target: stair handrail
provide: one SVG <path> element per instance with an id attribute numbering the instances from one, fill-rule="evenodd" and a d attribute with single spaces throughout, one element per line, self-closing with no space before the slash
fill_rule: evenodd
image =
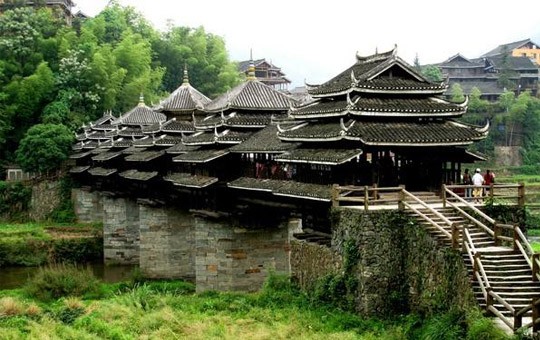
<path id="1" fill-rule="evenodd" d="M 452 191 L 445 185 L 444 184 L 444 189 L 446 193 L 446 194 L 450 194 L 453 198 L 457 199 L 457 200 L 473 210 L 473 211 L 486 220 L 491 224 L 495 224 L 496 222 L 495 220 L 480 210 L 475 206 Z M 448 201 L 445 203 L 454 203 Z"/>
<path id="2" fill-rule="evenodd" d="M 456 204 L 452 202 L 447 202 L 453 209 L 457 211 L 462 215 L 481 228 L 487 233 L 491 236 L 494 237 L 495 235 L 494 231 L 483 223 L 468 213 Z"/>
<path id="3" fill-rule="evenodd" d="M 504 322 L 510 328 L 515 329 L 516 324 L 521 324 L 521 317 L 516 312 L 515 308 L 510 305 L 507 301 L 494 291 L 490 284 L 490 283 L 482 263 L 481 256 L 481 252 L 476 249 L 474 242 L 470 234 L 468 227 L 465 225 L 463 228 L 463 247 L 467 254 L 473 265 L 473 274 L 478 283 L 485 301 L 487 310 L 488 310 Z M 505 307 L 514 317 L 514 323 L 510 322 L 504 315 L 493 306 L 493 300 L 495 300 Z M 527 311 L 522 312 L 526 313 Z"/>
<path id="4" fill-rule="evenodd" d="M 439 225 L 438 223 L 422 212 L 418 209 L 414 207 L 408 202 L 405 201 L 405 195 L 412 199 L 435 215 L 443 221 L 447 226 L 453 227 L 453 222 L 448 219 L 448 218 L 438 211 L 411 193 L 406 190 L 402 188 L 401 192 L 403 195 L 401 203 L 406 208 L 410 209 L 434 226 L 441 232 L 450 240 L 453 240 L 452 234 Z"/>

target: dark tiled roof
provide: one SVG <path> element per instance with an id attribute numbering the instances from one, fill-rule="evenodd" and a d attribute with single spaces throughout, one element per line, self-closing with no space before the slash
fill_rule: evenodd
<path id="1" fill-rule="evenodd" d="M 339 123 L 333 122 L 327 122 L 323 123 L 311 123 L 301 127 L 294 129 L 287 130 L 278 132 L 278 136 L 281 140 L 290 141 L 308 141 L 313 140 L 328 141 L 335 140 L 333 141 L 341 140 L 345 134 L 342 132 L 342 128 Z"/>
<path id="2" fill-rule="evenodd" d="M 94 128 L 98 129 L 100 127 L 104 128 L 109 124 L 105 124 L 112 122 L 112 121 L 117 118 L 115 117 L 109 112 L 105 112 L 103 116 L 98 119 L 90 124 L 91 127 Z"/>
<path id="3" fill-rule="evenodd" d="M 132 154 L 125 157 L 126 162 L 127 161 L 138 162 L 146 162 L 157 158 L 160 157 L 165 154 L 165 151 L 161 150 L 162 151 L 144 151 Z"/>
<path id="4" fill-rule="evenodd" d="M 456 54 L 445 61 L 439 64 L 436 65 L 443 68 L 451 68 L 455 67 L 462 68 L 471 68 L 469 67 L 478 68 L 483 68 L 485 64 L 483 61 L 472 60 L 465 57 L 459 54 Z"/>
<path id="5" fill-rule="evenodd" d="M 143 136 L 145 135 L 140 127 L 123 127 L 118 131 L 118 135 L 121 136 L 127 137 L 138 136 Z"/>
<path id="6" fill-rule="evenodd" d="M 88 156 L 89 155 L 90 155 L 93 153 L 90 151 L 86 152 L 81 152 L 72 154 L 68 157 L 71 159 L 81 159 Z"/>
<path id="7" fill-rule="evenodd" d="M 238 144 L 248 139 L 253 133 L 254 132 L 241 132 L 235 131 L 227 130 L 217 136 L 216 137 L 216 142 L 219 144 Z"/>
<path id="8" fill-rule="evenodd" d="M 182 135 L 173 136 L 175 135 L 163 135 L 159 137 L 161 138 L 156 138 L 154 144 L 160 146 L 172 146 L 182 142 Z"/>
<path id="9" fill-rule="evenodd" d="M 353 124 L 346 123 L 347 129 L 343 130 L 340 123 L 314 123 L 298 129 L 283 132 L 278 135 L 282 140 L 295 141 L 325 141 L 346 139 L 351 140 L 357 140 L 368 145 L 401 145 L 405 146 L 456 145 L 465 145 L 485 138 L 487 132 L 486 128 L 480 128 L 452 121 L 408 122 L 366 122 L 358 121 Z"/>
<path id="10" fill-rule="evenodd" d="M 362 150 L 356 149 L 296 149 L 280 155 L 274 159 L 279 162 L 298 163 L 322 164 L 333 165 L 338 165 L 347 162 L 363 153 Z"/>
<path id="11" fill-rule="evenodd" d="M 122 153 L 127 155 L 136 153 L 141 152 L 146 150 L 146 148 L 143 148 L 135 146 L 131 146 L 121 151 Z"/>
<path id="12" fill-rule="evenodd" d="M 194 88 L 188 83 L 183 83 L 180 87 L 175 90 L 170 96 L 163 101 L 160 105 L 162 111 L 175 112 L 186 111 L 203 110 L 205 105 L 207 105 L 211 100 L 200 92 Z"/>
<path id="13" fill-rule="evenodd" d="M 462 89 L 464 94 L 468 95 L 471 94 L 473 88 L 476 87 L 480 90 L 482 94 L 487 95 L 499 95 L 504 92 L 504 88 L 499 86 L 496 79 L 489 81 L 484 81 L 480 80 L 476 81 L 460 81 L 457 79 L 450 79 L 449 86 L 447 90 L 444 94 L 448 96 L 452 96 L 452 92 L 451 88 L 454 83 L 459 83 Z"/>
<path id="14" fill-rule="evenodd" d="M 192 151 L 198 150 L 201 147 L 197 146 L 187 146 L 181 143 L 177 143 L 177 144 L 165 150 L 168 154 L 183 154 Z"/>
<path id="15" fill-rule="evenodd" d="M 242 177 L 227 184 L 231 188 L 263 191 L 270 192 L 275 195 L 281 196 L 285 196 L 330 202 L 331 200 L 331 187 L 327 185 L 321 185 L 298 182 L 282 180 L 260 179 Z"/>
<path id="16" fill-rule="evenodd" d="M 117 157 L 121 155 L 123 153 L 121 152 L 104 152 L 92 157 L 92 160 L 97 161 L 106 161 Z"/>
<path id="17" fill-rule="evenodd" d="M 146 181 L 155 177 L 158 175 L 158 171 L 149 172 L 145 172 L 132 169 L 119 173 L 119 177 L 120 176 L 124 178 L 133 180 Z"/>
<path id="18" fill-rule="evenodd" d="M 216 140 L 215 132 L 211 131 L 213 132 L 200 132 L 189 136 L 185 136 L 182 140 L 182 143 L 186 145 L 196 146 L 199 145 L 206 145 L 215 144 Z"/>
<path id="19" fill-rule="evenodd" d="M 290 115 L 297 118 L 304 117 L 331 116 L 345 116 L 348 112 L 348 105 L 347 101 L 341 100 L 317 100 L 315 101 L 297 108 L 294 108 L 289 111 Z"/>
<path id="20" fill-rule="evenodd" d="M 91 167 L 88 165 L 84 166 L 77 166 L 73 167 L 68 171 L 71 173 L 81 173 L 89 169 Z"/>
<path id="21" fill-rule="evenodd" d="M 99 140 L 108 139 L 108 137 L 104 131 L 93 131 L 87 135 L 88 139 L 92 139 Z"/>
<path id="22" fill-rule="evenodd" d="M 358 123 L 351 127 L 346 135 L 352 139 L 357 139 L 368 145 L 380 144 L 391 145 L 428 145 L 432 144 L 439 145 L 461 145 L 470 143 L 485 138 L 486 134 L 479 131 L 471 126 L 451 121 L 443 122 L 409 123 L 388 123 L 370 122 Z"/>
<path id="23" fill-rule="evenodd" d="M 277 90 L 256 80 L 247 80 L 214 100 L 206 106 L 206 111 L 213 112 L 217 112 L 232 109 L 270 110 L 287 110 L 290 106 L 292 102 L 292 98 Z"/>
<path id="24" fill-rule="evenodd" d="M 387 53 L 377 54 L 366 57 L 357 57 L 357 62 L 353 65 L 335 77 L 323 84 L 315 87 L 311 86 L 308 89 L 308 93 L 315 97 L 332 96 L 349 92 L 353 89 L 363 92 L 417 93 L 441 93 L 446 87 L 442 84 L 435 84 L 428 81 L 408 64 L 404 61 L 395 55 L 395 49 Z M 386 77 L 380 76 L 381 73 L 392 68 L 399 68 L 401 76 L 397 74 L 391 77 Z"/>
<path id="25" fill-rule="evenodd" d="M 221 157 L 227 155 L 230 151 L 226 149 L 218 150 L 211 149 L 209 150 L 199 150 L 193 151 L 177 156 L 173 158 L 173 162 L 201 163 L 205 163 Z"/>
<path id="26" fill-rule="evenodd" d="M 266 61 L 265 59 L 258 59 L 256 60 L 247 60 L 238 62 L 238 70 L 243 73 L 245 73 L 248 69 L 251 63 L 253 62 L 253 64 L 255 67 Z"/>
<path id="27" fill-rule="evenodd" d="M 155 112 L 150 108 L 143 104 L 140 104 L 134 108 L 121 116 L 113 122 L 114 124 L 129 125 L 152 125 L 152 124 L 166 121 L 166 116 L 161 113 Z"/>
<path id="28" fill-rule="evenodd" d="M 85 143 L 84 142 L 83 148 L 86 149 L 93 149 L 99 146 L 100 144 L 99 145 L 98 141 L 92 140 L 92 141 Z"/>
<path id="29" fill-rule="evenodd" d="M 145 136 L 145 137 L 138 139 L 134 140 L 132 144 L 133 146 L 140 147 L 150 147 L 154 145 L 154 138 L 153 138 L 149 136 Z"/>
<path id="30" fill-rule="evenodd" d="M 272 114 L 244 114 L 240 113 L 229 117 L 225 120 L 225 125 L 231 127 L 264 127 L 271 123 Z"/>
<path id="31" fill-rule="evenodd" d="M 286 143 L 281 141 L 277 136 L 277 125 L 268 125 L 267 127 L 257 132 L 245 141 L 230 148 L 230 151 L 236 153 L 281 153 L 296 147 L 298 143 Z"/>
<path id="32" fill-rule="evenodd" d="M 101 130 L 106 131 L 115 130 L 116 128 L 116 126 L 111 124 L 102 124 L 98 125 L 92 126 L 92 129 L 95 130 Z"/>
<path id="33" fill-rule="evenodd" d="M 503 53 L 510 53 L 515 49 L 520 47 L 530 42 L 531 42 L 529 38 L 524 40 L 518 41 L 500 45 L 494 49 L 482 55 L 482 57 L 486 57 L 490 56 L 499 55 Z"/>
<path id="34" fill-rule="evenodd" d="M 211 115 L 201 119 L 195 119 L 193 123 L 194 123 L 194 127 L 198 129 L 212 129 L 216 127 L 220 127 L 224 125 L 225 116 L 217 115 Z"/>
<path id="35" fill-rule="evenodd" d="M 88 171 L 89 173 L 94 176 L 99 176 L 104 177 L 109 176 L 117 172 L 117 169 L 110 169 L 99 167 L 89 168 Z"/>
<path id="36" fill-rule="evenodd" d="M 405 116 L 409 117 L 418 116 L 428 116 L 432 117 L 436 115 L 453 116 L 459 116 L 466 111 L 465 105 L 459 105 L 440 99 L 434 97 L 428 98 L 407 99 L 403 98 L 374 98 L 358 97 L 354 102 L 340 101 L 317 101 L 311 104 L 289 111 L 292 117 L 299 118 L 339 117 L 349 114 L 355 115 L 384 116 Z"/>
<path id="37" fill-rule="evenodd" d="M 532 73 L 538 73 L 538 67 L 532 62 L 530 58 L 526 57 L 521 57 L 507 56 L 507 61 L 508 65 L 507 67 L 512 70 L 528 70 Z M 487 58 L 491 65 L 496 69 L 501 70 L 505 68 L 503 56 L 498 56 L 494 57 L 489 57 Z"/>
<path id="38" fill-rule="evenodd" d="M 184 121 L 177 121 L 174 119 L 163 125 L 162 130 L 164 132 L 176 132 L 178 133 L 183 132 L 188 133 L 195 132 L 195 128 L 192 122 Z"/>
<path id="39" fill-rule="evenodd" d="M 218 178 L 205 176 L 192 175 L 188 173 L 172 173 L 172 174 L 165 176 L 164 180 L 172 182 L 175 185 L 189 187 L 199 188 L 203 188 L 215 183 L 218 181 Z"/>
<path id="40" fill-rule="evenodd" d="M 467 108 L 441 99 L 433 98 L 410 99 L 396 98 L 389 99 L 385 98 L 361 98 L 355 102 L 354 107 L 350 112 L 354 115 L 358 114 L 362 115 L 366 114 L 371 115 L 382 116 L 393 115 L 397 114 L 407 116 L 416 116 L 423 115 L 434 116 L 443 115 L 448 116 L 448 114 L 454 116 L 463 114 Z"/>

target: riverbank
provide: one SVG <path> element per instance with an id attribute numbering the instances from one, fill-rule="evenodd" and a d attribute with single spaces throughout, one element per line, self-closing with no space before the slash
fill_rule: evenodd
<path id="1" fill-rule="evenodd" d="M 54 263 L 68 262 L 75 263 L 102 262 L 103 254 L 103 239 L 101 226 L 97 224 L 68 224 L 70 225 L 33 223 L 18 224 L 0 223 L 0 268 L 10 266 L 37 266 Z"/>
<path id="2" fill-rule="evenodd" d="M 0 290 L 0 339 L 37 338 L 72 339 L 135 339 L 144 338 L 167 339 L 185 338 L 194 339 L 390 339 L 481 339 L 505 339 L 510 338 L 493 328 L 492 320 L 482 318 L 478 312 L 448 311 L 435 316 L 427 317 L 416 315 L 395 315 L 392 320 L 363 319 L 356 315 L 316 301 L 290 284 L 287 278 L 271 277 L 260 293 L 228 293 L 208 292 L 195 295 L 193 285 L 180 281 L 131 282 L 103 285 L 100 297 L 84 298 L 67 297 L 45 302 L 29 297 L 24 290 Z"/>

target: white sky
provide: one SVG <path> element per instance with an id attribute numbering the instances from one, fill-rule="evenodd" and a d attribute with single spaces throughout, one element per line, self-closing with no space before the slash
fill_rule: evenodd
<path id="1" fill-rule="evenodd" d="M 207 32 L 223 37 L 232 60 L 239 61 L 249 59 L 249 52 L 252 47 L 254 59 L 265 58 L 271 61 L 282 70 L 293 83 L 291 87 L 301 86 L 305 83 L 316 84 L 326 81 L 354 63 L 356 50 L 365 55 L 374 53 L 376 48 L 381 52 L 388 50 L 397 44 L 400 57 L 411 63 L 417 53 L 422 64 L 441 62 L 458 53 L 472 59 L 502 44 L 529 38 L 540 44 L 540 0 L 527 0 L 514 3 L 479 0 L 424 1 L 418 0 L 314 0 L 287 0 L 257 1 L 235 0 L 119 0 L 122 5 L 133 6 L 159 29 L 165 29 L 168 19 L 178 26 L 198 27 L 202 25 Z M 80 10 L 91 16 L 98 14 L 107 4 L 109 0 L 75 0 Z"/>

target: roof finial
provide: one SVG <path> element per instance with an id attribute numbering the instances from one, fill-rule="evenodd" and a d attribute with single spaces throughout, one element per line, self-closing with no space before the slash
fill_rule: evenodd
<path id="1" fill-rule="evenodd" d="M 375 54 L 378 54 L 378 48 L 376 45 Z"/>
<path id="2" fill-rule="evenodd" d="M 255 75 L 255 68 L 252 53 L 252 49 L 250 49 L 250 63 L 248 69 L 248 75 L 247 80 L 255 80 L 257 79 Z"/>
<path id="3" fill-rule="evenodd" d="M 189 84 L 189 80 L 187 67 L 187 63 L 184 64 L 183 80 L 183 84 Z"/>
<path id="4" fill-rule="evenodd" d="M 140 94 L 139 102 L 138 106 L 145 106 L 144 100 L 144 96 L 142 91 Z"/>

